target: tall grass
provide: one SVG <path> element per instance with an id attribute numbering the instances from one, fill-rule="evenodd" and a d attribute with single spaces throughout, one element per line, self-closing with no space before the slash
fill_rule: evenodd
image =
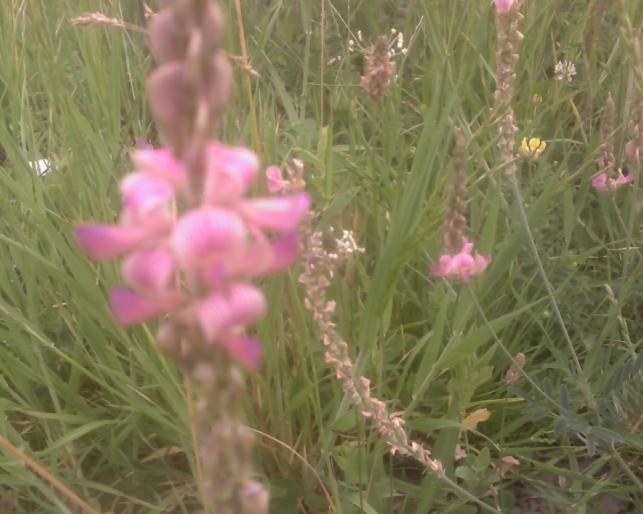
<path id="1" fill-rule="evenodd" d="M 491 112 L 495 42 L 494 15 L 488 2 L 429 0 L 422 2 L 326 0 L 322 43 L 321 4 L 310 0 L 248 0 L 241 3 L 249 62 L 262 78 L 236 77 L 237 87 L 223 126 L 225 141 L 255 144 L 257 129 L 264 163 L 303 159 L 320 226 L 352 229 L 365 250 L 333 283 L 339 326 L 363 372 L 393 411 L 404 411 L 412 436 L 427 444 L 461 486 L 503 512 L 603 512 L 604 501 L 635 513 L 643 510 L 641 414 L 643 315 L 639 182 L 614 196 L 598 194 L 590 185 L 602 143 L 599 126 L 605 99 L 611 90 L 617 109 L 615 141 L 620 159 L 637 82 L 628 42 L 621 33 L 616 2 L 547 0 L 526 3 L 515 107 L 522 136 L 542 136 L 549 146 L 538 161 L 519 161 L 519 203 L 497 161 Z M 184 387 L 176 369 L 156 351 L 152 327 L 124 331 L 111 320 L 103 293 L 119 279 L 114 264 L 95 266 L 82 257 L 71 238 L 72 224 L 85 219 L 115 219 L 118 209 L 117 181 L 129 169 L 128 153 L 138 139 L 157 142 L 145 99 L 144 80 L 151 63 L 142 34 L 101 26 L 73 28 L 69 19 L 92 10 L 143 25 L 142 3 L 128 0 L 6 0 L 0 12 L 0 434 L 100 512 L 129 513 L 200 512 Z M 353 411 L 323 360 L 324 348 L 306 311 L 296 272 L 265 281 L 270 313 L 257 330 L 266 350 L 262 372 L 249 379 L 248 420 L 259 436 L 258 465 L 272 491 L 274 512 L 401 513 L 474 513 L 477 509 L 411 462 L 391 456 L 369 424 Z M 432 278 L 427 269 L 439 256 L 455 128 L 462 129 L 469 141 L 471 235 L 482 253 L 494 255 L 491 267 L 468 287 Z M 0 513 L 76 513 L 65 495 L 9 452 L 0 454 Z M 404 32 L 410 52 L 398 60 L 398 75 L 386 100 L 372 103 L 358 85 L 365 57 L 347 50 L 358 29 L 371 40 L 393 28 Z M 581 366 L 576 369 L 529 242 L 530 233 Z M 227 2 L 227 49 L 241 56 L 234 1 Z M 525 377 L 510 387 L 503 378 L 517 352 L 526 353 Z M 574 61 L 579 72 L 571 84 L 553 80 L 556 61 Z M 643 27 L 643 4 L 623 1 L 635 35 Z M 48 158 L 52 171 L 39 177 L 28 163 Z M 243 80 L 250 80 L 257 123 L 251 113 Z"/>

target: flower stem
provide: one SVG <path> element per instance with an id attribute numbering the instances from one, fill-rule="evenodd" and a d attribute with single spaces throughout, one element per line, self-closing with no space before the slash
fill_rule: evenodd
<path id="1" fill-rule="evenodd" d="M 520 216 L 528 238 L 529 244 L 536 262 L 539 273 L 545 285 L 549 299 L 560 327 L 573 359 L 577 374 L 582 376 L 582 368 L 556 300 L 554 291 L 545 271 L 528 219 L 524 206 L 524 201 L 521 194 L 515 174 L 509 174 L 509 180 L 514 198 L 518 206 Z"/>
<path id="2" fill-rule="evenodd" d="M 15 457 L 23 464 L 29 468 L 36 474 L 50 483 L 53 487 L 88 514 L 101 514 L 100 511 L 94 508 L 58 479 L 51 474 L 48 470 L 27 455 L 9 441 L 0 434 L 0 446 Z"/>

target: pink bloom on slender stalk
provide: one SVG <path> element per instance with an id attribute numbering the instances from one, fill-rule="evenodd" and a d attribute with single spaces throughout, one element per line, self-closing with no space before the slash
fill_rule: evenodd
<path id="1" fill-rule="evenodd" d="M 469 282 L 472 277 L 481 273 L 487 268 L 491 261 L 491 257 L 477 254 L 472 254 L 473 244 L 465 239 L 463 247 L 461 251 L 454 255 L 442 255 L 438 264 L 431 269 L 432 275 L 443 277 L 457 278 L 466 283 Z"/>
<path id="2" fill-rule="evenodd" d="M 515 0 L 494 0 L 495 7 L 498 15 L 501 16 L 505 14 L 510 11 L 513 5 Z"/>
<path id="3" fill-rule="evenodd" d="M 132 155 L 136 170 L 123 178 L 119 184 L 124 209 L 117 225 L 78 225 L 75 232 L 79 245 L 93 259 L 99 261 L 123 256 L 122 273 L 128 288 L 114 289 L 110 296 L 110 305 L 117 321 L 125 326 L 141 323 L 178 310 L 191 314 L 207 343 L 220 345 L 232 356 L 250 369 L 257 369 L 261 352 L 259 342 L 243 335 L 244 329 L 265 314 L 266 302 L 262 292 L 248 283 L 247 279 L 277 271 L 290 265 L 296 260 L 299 244 L 297 229 L 309 210 L 310 200 L 306 193 L 248 200 L 244 198 L 259 169 L 259 160 L 251 150 L 243 147 L 230 147 L 213 141 L 207 148 L 201 205 L 194 206 L 176 220 L 172 211 L 176 194 L 187 194 L 185 170 L 168 149 L 140 149 Z M 177 273 L 183 273 L 190 296 L 177 289 Z"/>
<path id="4" fill-rule="evenodd" d="M 283 179 L 281 169 L 277 166 L 272 165 L 266 169 L 266 174 L 268 191 L 272 193 L 280 192 L 284 190 L 288 187 L 289 183 L 288 181 Z"/>
<path id="5" fill-rule="evenodd" d="M 632 175 L 625 176 L 620 168 L 616 178 L 609 178 L 606 172 L 604 172 L 596 176 L 592 181 L 592 186 L 599 191 L 608 192 L 614 192 L 619 188 L 632 182 L 634 178 Z"/>

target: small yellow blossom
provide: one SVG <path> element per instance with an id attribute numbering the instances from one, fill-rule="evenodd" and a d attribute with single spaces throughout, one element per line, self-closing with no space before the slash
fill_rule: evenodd
<path id="1" fill-rule="evenodd" d="M 536 137 L 532 138 L 523 138 L 521 143 L 520 150 L 520 154 L 524 157 L 531 159 L 538 159 L 547 147 L 547 143 L 543 140 L 539 138 Z"/>

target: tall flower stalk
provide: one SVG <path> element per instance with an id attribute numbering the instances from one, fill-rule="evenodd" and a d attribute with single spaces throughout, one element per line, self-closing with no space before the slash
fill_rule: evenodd
<path id="1" fill-rule="evenodd" d="M 199 392 L 193 422 L 203 477 L 202 488 L 206 504 L 218 514 L 267 514 L 269 496 L 264 486 L 255 479 L 251 458 L 253 434 L 242 425 L 242 405 L 245 387 L 242 369 L 257 370 L 261 359 L 261 345 L 251 334 L 251 326 L 267 312 L 264 294 L 251 283 L 252 279 L 289 267 L 298 255 L 298 229 L 309 208 L 309 198 L 304 192 L 254 200 L 245 197 L 260 168 L 258 157 L 248 148 L 227 146 L 213 138 L 232 85 L 232 74 L 225 53 L 220 49 L 224 22 L 217 0 L 174 0 L 150 20 L 150 47 L 158 65 L 147 81 L 151 107 L 167 146 L 159 149 L 141 149 L 133 153 L 135 170 L 120 181 L 123 210 L 117 225 L 86 224 L 76 227 L 77 242 L 92 259 L 100 261 L 123 256 L 122 275 L 128 287 L 111 290 L 110 306 L 118 323 L 129 326 L 163 316 L 157 337 L 160 348 L 174 359 Z"/>
<path id="2" fill-rule="evenodd" d="M 343 339 L 334 320 L 336 301 L 328 299 L 327 292 L 332 280 L 341 267 L 345 264 L 357 253 L 365 251 L 356 244 L 351 232 L 345 230 L 339 238 L 335 238 L 333 232 L 325 235 L 317 230 L 309 236 L 303 257 L 304 270 L 299 279 L 306 289 L 305 307 L 310 311 L 322 338 L 325 349 L 325 360 L 332 368 L 345 393 L 362 416 L 371 422 L 384 442 L 388 445 L 391 455 L 400 454 L 414 459 L 460 496 L 464 497 L 480 506 L 486 512 L 500 514 L 498 511 L 464 489 L 448 476 L 441 462 L 432 456 L 430 450 L 421 443 L 413 440 L 405 426 L 405 422 L 402 417 L 391 412 L 387 404 L 373 394 L 369 379 L 358 374 L 356 367 L 351 357 L 348 343 Z"/>
<path id="3" fill-rule="evenodd" d="M 497 146 L 506 174 L 513 174 L 516 170 L 514 146 L 518 129 L 515 121 L 515 117 L 511 102 L 515 88 L 516 68 L 519 57 L 518 49 L 524 37 L 519 29 L 524 17 L 519 10 L 520 1 L 506 0 L 494 0 L 497 23 L 497 36 L 498 44 L 496 54 L 496 90 L 494 94 L 494 113 L 497 117 L 499 137 Z"/>
<path id="4" fill-rule="evenodd" d="M 444 229 L 444 249 L 446 253 L 441 256 L 438 264 L 431 269 L 432 274 L 436 276 L 456 278 L 466 283 L 474 276 L 483 272 L 491 262 L 491 257 L 477 254 L 473 254 L 473 243 L 465 236 L 465 230 L 468 226 L 466 214 L 468 197 L 466 169 L 467 161 L 465 136 L 458 131 L 455 148 L 454 168 L 449 189 L 447 213 Z"/>

